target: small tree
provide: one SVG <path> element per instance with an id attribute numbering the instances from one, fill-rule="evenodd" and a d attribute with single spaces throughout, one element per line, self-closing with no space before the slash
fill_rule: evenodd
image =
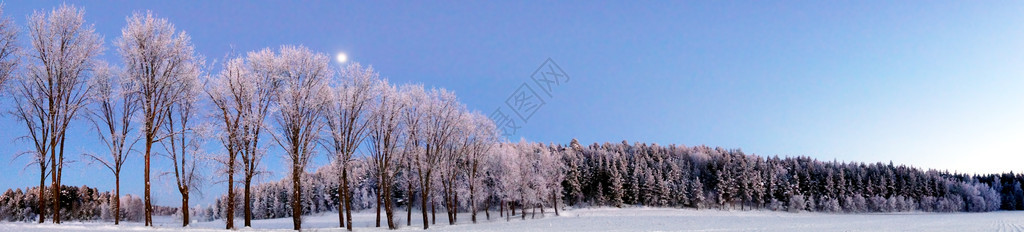
<path id="1" fill-rule="evenodd" d="M 125 162 L 135 143 L 139 141 L 138 136 L 133 132 L 132 119 L 138 109 L 135 92 L 130 84 L 120 77 L 114 69 L 105 65 L 97 66 L 96 73 L 90 84 L 93 91 L 90 97 L 92 108 L 89 112 L 90 118 L 101 141 L 108 149 L 109 154 L 105 156 L 90 153 L 86 154 L 91 160 L 100 163 L 114 174 L 115 180 L 115 190 L 113 198 L 113 218 L 116 226 L 121 221 L 120 192 L 120 173 Z"/>
<path id="2" fill-rule="evenodd" d="M 188 226 L 190 221 L 189 204 L 190 192 L 198 189 L 202 182 L 202 178 L 197 170 L 198 162 L 198 157 L 205 134 L 205 126 L 197 124 L 197 111 L 199 97 L 201 93 L 201 84 L 196 76 L 185 76 L 183 81 L 181 97 L 171 104 L 164 128 L 167 139 L 161 140 L 161 144 L 165 150 L 168 157 L 172 162 L 173 173 L 177 189 L 181 195 L 181 201 L 182 227 Z"/>

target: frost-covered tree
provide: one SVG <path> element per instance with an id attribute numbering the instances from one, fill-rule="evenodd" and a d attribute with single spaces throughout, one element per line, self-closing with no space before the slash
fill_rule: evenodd
<path id="1" fill-rule="evenodd" d="M 95 74 L 90 83 L 92 92 L 90 96 L 91 108 L 88 112 L 100 140 L 107 148 L 108 154 L 102 155 L 91 153 L 84 154 L 92 161 L 98 162 L 111 171 L 114 176 L 115 186 L 112 203 L 112 217 L 116 226 L 121 221 L 120 192 L 120 175 L 122 168 L 138 138 L 137 133 L 134 133 L 133 118 L 138 110 L 138 103 L 135 99 L 137 95 L 130 83 L 126 81 L 116 68 L 105 65 L 96 66 Z"/>
<path id="2" fill-rule="evenodd" d="M 477 205 L 487 198 L 481 197 L 483 191 L 480 191 L 484 185 L 485 177 L 483 174 L 483 164 L 486 154 L 490 153 L 492 148 L 497 141 L 498 133 L 494 124 L 490 119 L 478 112 L 469 114 L 465 114 L 465 118 L 460 121 L 460 143 L 461 151 L 464 152 L 465 166 L 463 169 L 465 173 L 469 196 L 468 203 L 471 213 L 471 222 L 477 223 Z"/>
<path id="3" fill-rule="evenodd" d="M 150 174 L 152 146 L 168 136 L 162 128 L 171 112 L 171 107 L 185 92 L 184 83 L 198 76 L 201 59 L 195 52 L 188 35 L 183 31 L 177 32 L 173 24 L 162 18 L 158 18 L 150 12 L 144 13 L 136 13 L 126 19 L 127 25 L 123 28 L 121 37 L 115 43 L 124 64 L 124 76 L 133 85 L 136 92 L 140 110 L 139 120 L 142 125 L 141 131 L 144 147 L 144 182 L 145 226 L 152 226 L 152 214 L 153 208 L 150 195 Z"/>
<path id="4" fill-rule="evenodd" d="M 417 118 L 419 126 L 416 138 L 419 142 L 413 142 L 423 146 L 422 153 L 414 155 L 414 164 L 419 178 L 421 199 L 421 207 L 424 229 L 430 228 L 427 222 L 427 204 L 426 199 L 430 199 L 433 176 L 436 168 L 451 157 L 445 151 L 451 144 L 455 126 L 455 121 L 460 110 L 459 105 L 453 93 L 442 89 L 433 89 L 428 92 L 421 86 L 416 85 L 403 88 L 402 92 L 406 93 L 410 102 L 418 104 L 409 107 L 417 108 L 417 114 L 406 114 Z"/>
<path id="5" fill-rule="evenodd" d="M 169 107 L 166 121 L 163 125 L 167 137 L 159 141 L 166 152 L 165 154 L 172 162 L 173 171 L 164 174 L 173 174 L 175 185 L 181 197 L 181 205 L 182 227 L 188 226 L 190 220 L 189 201 L 191 192 L 197 191 L 204 181 L 199 170 L 199 158 L 204 140 L 208 133 L 208 125 L 204 125 L 198 120 L 199 100 L 202 93 L 202 84 L 197 76 L 182 76 L 181 97 L 177 98 Z"/>
<path id="6" fill-rule="evenodd" d="M 393 210 L 392 191 L 395 175 L 400 168 L 396 163 L 402 158 L 397 156 L 402 155 L 400 144 L 404 139 L 402 132 L 403 128 L 402 111 L 408 104 L 407 100 L 397 88 L 385 82 L 383 82 L 374 88 L 374 92 L 378 93 L 372 104 L 374 104 L 373 111 L 368 118 L 369 127 L 368 129 L 369 149 L 377 183 L 378 202 L 377 206 L 379 215 L 381 203 L 383 203 L 388 229 L 397 229 L 393 220 Z"/>
<path id="7" fill-rule="evenodd" d="M 219 75 L 214 75 L 207 83 L 207 94 L 216 108 L 214 119 L 220 130 L 219 140 L 227 152 L 218 161 L 224 165 L 229 189 L 233 189 L 236 166 L 236 158 L 241 158 L 243 181 L 243 204 L 244 226 L 249 227 L 253 216 L 251 192 L 253 178 L 260 173 L 260 164 L 266 152 L 260 142 L 263 137 L 262 132 L 266 128 L 265 121 L 270 111 L 270 107 L 282 83 L 278 59 L 270 48 L 254 52 L 250 52 L 244 57 L 233 58 L 227 62 Z M 232 197 L 228 197 L 228 205 L 235 205 Z M 233 220 L 228 220 L 229 227 L 233 227 Z"/>
<path id="8" fill-rule="evenodd" d="M 338 205 L 340 226 L 352 231 L 351 218 L 351 199 L 349 188 L 350 184 L 348 180 L 349 164 L 355 151 L 364 140 L 369 123 L 368 118 L 373 108 L 372 104 L 375 96 L 385 94 L 377 91 L 382 87 L 379 78 L 379 74 L 370 67 L 363 68 L 359 63 L 348 65 L 342 69 L 335 81 L 335 85 L 331 90 L 329 102 L 324 116 L 329 133 L 328 149 L 332 154 L 334 161 L 340 164 L 339 178 L 341 184 L 337 192 L 341 200 Z M 402 141 L 389 141 L 397 144 Z M 393 112 L 397 114 L 402 112 Z"/>
<path id="9" fill-rule="evenodd" d="M 279 51 L 279 61 L 282 84 L 274 105 L 277 110 L 272 114 L 277 130 L 272 134 L 274 139 L 286 152 L 286 158 L 290 163 L 290 169 L 292 185 L 292 207 L 293 227 L 296 231 L 301 229 L 302 201 L 302 186 L 301 178 L 311 158 L 315 153 L 316 141 L 323 126 L 321 117 L 325 110 L 328 95 L 327 82 L 332 74 L 328 66 L 330 59 L 325 54 L 314 52 L 302 46 L 282 46 Z"/>
<path id="10" fill-rule="evenodd" d="M 25 137 L 32 141 L 34 150 L 22 154 L 31 154 L 35 158 L 34 162 L 41 165 L 41 187 L 46 174 L 43 165 L 48 165 L 51 179 L 52 213 L 54 223 L 61 223 L 60 211 L 61 199 L 58 189 L 61 184 L 64 161 L 64 148 L 66 132 L 74 118 L 86 108 L 90 88 L 87 83 L 96 62 L 96 57 L 102 53 L 102 38 L 94 30 L 92 25 L 87 25 L 83 17 L 84 11 L 71 5 L 63 5 L 50 11 L 38 11 L 29 16 L 28 28 L 31 49 L 25 52 L 28 59 L 26 73 L 16 79 L 14 94 L 15 104 L 14 114 L 18 120 L 24 123 L 29 134 Z M 9 70 L 0 70 L 0 75 L 9 75 Z M 6 39 L 8 35 L 0 34 L 0 38 Z M 9 24 L 8 20 L 0 24 Z M 40 212 L 40 221 L 44 218 Z"/>

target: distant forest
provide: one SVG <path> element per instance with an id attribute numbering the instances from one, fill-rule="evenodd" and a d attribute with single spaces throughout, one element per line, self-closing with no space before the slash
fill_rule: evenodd
<path id="1" fill-rule="evenodd" d="M 969 175 L 922 169 L 889 163 L 870 163 L 821 161 L 808 157 L 765 157 L 747 154 L 737 149 L 648 144 L 608 143 L 583 146 L 573 140 L 568 146 L 533 143 L 501 143 L 484 161 L 478 190 L 481 209 L 490 218 L 490 210 L 505 216 L 515 208 L 538 209 L 569 206 L 578 207 L 626 207 L 641 206 L 741 210 L 762 209 L 793 212 L 806 211 L 841 213 L 918 211 L 931 212 L 976 212 L 1024 209 L 1024 191 L 1021 186 L 1024 175 L 1010 173 L 983 175 Z M 309 214 L 337 211 L 338 167 L 328 164 L 304 177 L 303 212 Z M 75 220 L 111 220 L 110 192 L 100 192 L 94 188 L 65 186 L 61 192 L 64 214 Z M 252 200 L 254 219 L 290 217 L 290 179 L 255 185 Z M 353 207 L 357 209 L 371 209 L 377 206 L 377 186 L 371 166 L 364 157 L 351 163 Z M 8 190 L 0 198 L 0 219 L 8 221 L 30 221 L 35 219 L 37 188 Z M 410 188 L 408 172 L 399 172 L 393 191 L 398 207 L 419 206 L 418 187 Z M 226 212 L 226 194 L 211 205 L 192 214 L 199 220 L 222 219 Z M 468 182 L 463 175 L 457 175 L 452 193 L 459 211 L 468 211 Z M 142 206 L 138 196 L 121 197 L 125 220 L 136 221 L 142 220 Z M 158 206 L 157 215 L 180 215 L 179 208 Z M 444 199 L 428 199 L 430 206 L 437 207 Z M 435 191 L 445 191 L 440 185 Z"/>

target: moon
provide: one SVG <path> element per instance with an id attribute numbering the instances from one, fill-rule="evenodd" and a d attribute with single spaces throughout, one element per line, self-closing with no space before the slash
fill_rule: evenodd
<path id="1" fill-rule="evenodd" d="M 336 55 L 336 59 L 338 63 L 344 63 L 346 62 L 348 58 L 346 54 L 342 52 L 340 52 Z"/>

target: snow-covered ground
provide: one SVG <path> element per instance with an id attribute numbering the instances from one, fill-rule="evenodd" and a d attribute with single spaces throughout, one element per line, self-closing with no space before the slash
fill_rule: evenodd
<path id="1" fill-rule="evenodd" d="M 469 215 L 459 215 L 460 224 L 447 226 L 447 219 L 440 213 L 437 225 L 432 225 L 431 230 L 448 231 L 743 231 L 1024 231 L 1024 212 L 954 213 L 837 214 L 772 212 L 768 211 L 730 211 L 651 208 L 630 208 L 624 209 L 601 208 L 597 209 L 579 209 L 562 212 L 562 216 L 556 217 L 549 211 L 542 219 L 540 214 L 534 219 L 497 219 L 495 213 L 490 221 L 473 224 L 469 223 Z M 186 229 L 176 227 L 180 224 L 169 217 L 160 217 L 156 222 L 157 228 L 143 228 L 140 223 L 131 222 L 117 227 L 105 222 L 73 222 L 60 225 L 25 223 L 0 223 L 0 231 L 223 231 L 224 221 L 199 222 Z M 306 216 L 304 226 L 310 231 L 341 231 L 337 226 L 337 214 Z M 254 229 L 240 229 L 260 231 L 285 231 L 291 228 L 291 218 L 259 220 L 253 222 Z M 382 228 L 372 228 L 375 214 L 369 210 L 354 215 L 355 231 L 382 231 Z M 414 211 L 412 226 L 405 226 L 405 211 L 398 215 L 401 230 L 413 231 L 421 230 Z"/>

